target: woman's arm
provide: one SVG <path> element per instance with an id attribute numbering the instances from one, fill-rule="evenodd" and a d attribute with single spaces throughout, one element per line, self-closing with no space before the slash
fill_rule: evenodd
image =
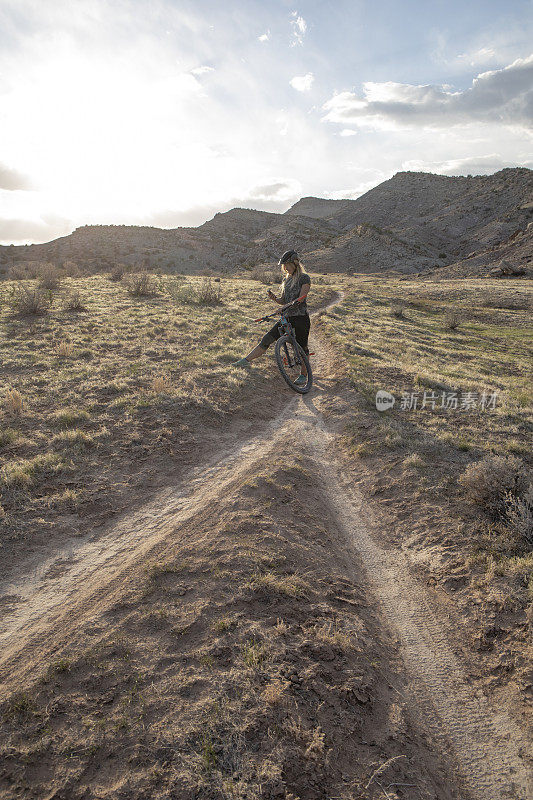
<path id="1" fill-rule="evenodd" d="M 300 294 L 298 298 L 297 297 L 297 301 L 302 301 L 306 298 L 308 293 L 310 289 L 310 283 L 306 283 L 301 286 Z"/>
<path id="2" fill-rule="evenodd" d="M 278 298 L 269 288 L 268 293 L 269 298 L 275 301 L 279 304 L 283 304 L 283 300 L 280 298 Z"/>

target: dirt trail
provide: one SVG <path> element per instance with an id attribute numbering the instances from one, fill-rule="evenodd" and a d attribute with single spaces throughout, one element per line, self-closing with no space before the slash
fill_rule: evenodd
<path id="1" fill-rule="evenodd" d="M 241 438 L 229 451 L 215 453 L 211 461 L 193 470 L 185 484 L 160 491 L 141 511 L 121 518 L 96 537 L 89 536 L 54 554 L 33 573 L 0 586 L 0 646 L 0 678 L 9 683 L 9 674 L 19 679 L 32 674 L 32 665 L 51 652 L 59 641 L 75 640 L 81 627 L 110 606 L 128 579 L 128 572 L 149 556 L 151 560 L 168 545 L 174 531 L 201 509 L 207 509 L 219 498 L 253 474 L 256 462 L 275 452 L 283 459 L 283 450 L 276 451 L 275 447 L 306 448 L 321 485 L 327 489 L 333 520 L 345 531 L 346 551 L 351 554 L 355 571 L 364 570 L 368 591 L 378 599 L 384 623 L 396 639 L 406 674 L 403 689 L 417 723 L 456 761 L 459 772 L 478 800 L 525 799 L 533 796 L 533 779 L 522 756 L 528 749 L 521 732 L 504 710 L 494 710 L 486 699 L 475 695 L 446 641 L 440 623 L 425 598 L 425 590 L 410 573 L 406 558 L 400 550 L 383 548 L 358 496 L 343 477 L 333 446 L 335 436 L 321 412 L 341 390 L 319 376 L 332 374 L 333 357 L 325 344 L 315 340 L 316 389 L 308 396 L 288 396 L 284 410 L 252 437 Z"/>
<path id="2" fill-rule="evenodd" d="M 533 776 L 521 755 L 527 753 L 528 745 L 518 727 L 504 710 L 494 710 L 484 697 L 476 695 L 466 681 L 461 667 L 450 649 L 443 632 L 442 622 L 437 618 L 426 600 L 424 587 L 411 575 L 406 557 L 401 550 L 383 548 L 364 522 L 363 501 L 343 477 L 334 458 L 331 434 L 310 398 L 305 403 L 307 411 L 299 413 L 298 424 L 314 458 L 331 502 L 332 512 L 345 531 L 347 539 L 360 558 L 372 593 L 379 599 L 385 620 L 393 636 L 397 637 L 399 649 L 407 671 L 408 684 L 405 689 L 424 726 L 446 750 L 449 742 L 457 759 L 459 770 L 476 797 L 491 800 L 502 798 L 531 798 L 533 794 Z"/>

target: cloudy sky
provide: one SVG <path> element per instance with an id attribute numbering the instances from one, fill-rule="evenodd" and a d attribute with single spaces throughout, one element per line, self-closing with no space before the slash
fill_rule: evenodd
<path id="1" fill-rule="evenodd" d="M 0 0 L 0 243 L 46 242 L 83 224 L 199 225 L 218 211 L 237 206 L 284 211 L 302 196 L 356 197 L 400 170 L 420 170 L 450 175 L 491 173 L 505 166 L 533 166 L 533 3 L 529 0 L 379 0 L 305 0 L 299 3 L 275 0 Z"/>

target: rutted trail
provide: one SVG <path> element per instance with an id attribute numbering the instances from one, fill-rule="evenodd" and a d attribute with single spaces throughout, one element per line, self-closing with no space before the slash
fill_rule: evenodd
<path id="1" fill-rule="evenodd" d="M 40 563 L 31 573 L 0 583 L 0 679 L 6 665 L 34 637 L 45 636 L 49 626 L 63 616 L 64 610 L 83 605 L 85 599 L 114 582 L 132 565 L 144 559 L 171 536 L 174 529 L 185 522 L 202 506 L 206 507 L 232 484 L 251 471 L 254 461 L 284 433 L 284 422 L 293 414 L 299 399 L 287 390 L 288 399 L 283 411 L 267 423 L 255 437 L 244 436 L 226 450 L 215 452 L 208 462 L 199 465 L 177 486 L 161 490 L 139 512 L 124 515 L 96 536 L 91 533 L 76 539 Z M 343 293 L 335 293 L 333 299 L 319 310 L 337 304 Z"/>
<path id="2" fill-rule="evenodd" d="M 147 505 L 134 515 L 124 517 L 94 540 L 91 535 L 74 542 L 49 558 L 32 574 L 19 581 L 0 584 L 0 596 L 3 600 L 3 615 L 0 624 L 0 665 L 11 657 L 28 637 L 46 630 L 47 624 L 82 597 L 109 583 L 115 576 L 153 553 L 159 542 L 164 542 L 176 527 L 184 523 L 197 512 L 200 507 L 206 506 L 232 484 L 250 472 L 259 449 L 266 438 L 270 445 L 282 433 L 281 422 L 288 412 L 284 409 L 283 414 L 271 421 L 261 434 L 240 444 L 222 457 L 218 456 L 212 465 L 197 467 L 192 473 L 185 486 L 163 490 Z M 289 409 L 297 403 L 297 398 L 291 398 L 288 405 Z"/>
<path id="3" fill-rule="evenodd" d="M 386 622 L 394 635 L 398 637 L 400 651 L 407 670 L 410 699 L 421 715 L 424 727 L 446 746 L 446 739 L 451 745 L 466 783 L 481 800 L 498 800 L 502 798 L 519 798 L 525 800 L 533 796 L 533 775 L 520 754 L 527 752 L 528 745 L 517 726 L 504 710 L 496 712 L 483 697 L 476 696 L 466 682 L 460 666 L 447 644 L 441 624 L 425 599 L 424 587 L 410 575 L 407 561 L 402 551 L 383 548 L 369 531 L 361 517 L 362 498 L 358 497 L 339 471 L 332 452 L 332 436 L 316 412 L 298 417 L 302 437 L 308 444 L 327 491 L 333 513 L 344 529 L 349 542 L 360 558 L 371 590 L 379 600 Z M 308 434 L 310 425 L 314 435 Z"/>
<path id="4" fill-rule="evenodd" d="M 96 538 L 79 539 L 43 563 L 34 574 L 0 587 L 4 614 L 0 626 L 0 676 L 17 669 L 17 676 L 31 674 L 32 654 L 46 651 L 51 630 L 59 641 L 75 637 L 83 622 L 88 622 L 112 604 L 128 575 L 128 571 L 169 546 L 175 532 L 200 512 L 208 515 L 220 500 L 253 474 L 257 463 L 303 447 L 309 454 L 317 486 L 327 496 L 333 524 L 343 532 L 346 549 L 355 564 L 362 563 L 368 592 L 378 599 L 385 625 L 399 641 L 399 650 L 406 668 L 405 687 L 413 714 L 421 725 L 456 761 L 465 781 L 479 800 L 528 799 L 533 791 L 530 773 L 519 751 L 528 747 L 517 727 L 503 710 L 496 713 L 487 701 L 474 695 L 445 639 L 439 622 L 425 601 L 424 589 L 411 575 L 403 552 L 380 547 L 375 530 L 371 533 L 361 513 L 361 499 L 344 480 L 334 453 L 334 434 L 329 431 L 320 410 L 320 402 L 329 395 L 317 381 L 318 388 L 305 397 L 289 395 L 283 411 L 254 436 L 241 439 L 229 451 L 216 453 L 210 462 L 196 468 L 182 485 L 161 491 L 140 512 L 125 516 Z M 317 375 L 327 374 L 334 360 L 325 345 L 315 341 Z"/>

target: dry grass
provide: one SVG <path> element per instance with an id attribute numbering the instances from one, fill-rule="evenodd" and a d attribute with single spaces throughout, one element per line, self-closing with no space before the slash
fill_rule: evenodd
<path id="1" fill-rule="evenodd" d="M 444 316 L 444 323 L 446 328 L 452 330 L 456 330 L 459 326 L 463 318 L 461 314 L 457 311 L 447 311 Z"/>
<path id="2" fill-rule="evenodd" d="M 249 585 L 254 591 L 264 591 L 295 598 L 304 596 L 308 588 L 306 583 L 297 575 L 278 575 L 272 572 L 257 572 L 252 578 Z"/>
<path id="3" fill-rule="evenodd" d="M 256 267 L 251 272 L 251 277 L 265 285 L 273 285 L 281 282 L 281 274 L 280 270 L 270 268 L 266 267 Z"/>
<path id="4" fill-rule="evenodd" d="M 73 351 L 73 347 L 72 343 L 65 341 L 61 341 L 57 347 L 57 354 L 60 358 L 64 358 L 72 356 Z"/>
<path id="5" fill-rule="evenodd" d="M 398 319 L 404 318 L 406 307 L 403 303 L 392 303 L 391 310 L 392 315 Z"/>
<path id="6" fill-rule="evenodd" d="M 283 681 L 278 679 L 274 679 L 267 684 L 262 694 L 264 701 L 269 705 L 279 705 L 283 703 L 286 697 L 286 691 L 289 685 L 287 681 Z"/>
<path id="7" fill-rule="evenodd" d="M 161 375 L 153 378 L 151 385 L 152 390 L 157 394 L 165 393 L 171 391 L 172 387 L 172 382 L 168 375 Z"/>
<path id="8" fill-rule="evenodd" d="M 356 645 L 356 639 L 353 633 L 343 627 L 338 620 L 331 621 L 315 624 L 310 630 L 313 636 L 319 641 L 324 643 L 333 645 L 342 650 L 350 649 Z"/>
<path id="9" fill-rule="evenodd" d="M 3 403 L 6 413 L 10 415 L 21 415 L 23 408 L 23 399 L 21 393 L 14 389 L 10 389 L 5 394 Z"/>

